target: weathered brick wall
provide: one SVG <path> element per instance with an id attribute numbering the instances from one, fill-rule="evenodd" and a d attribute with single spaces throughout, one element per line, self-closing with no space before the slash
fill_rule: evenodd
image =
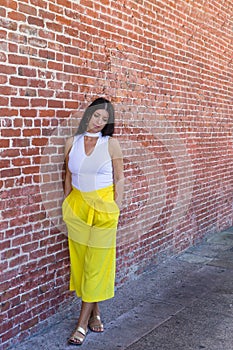
<path id="1" fill-rule="evenodd" d="M 55 312 L 68 298 L 69 263 L 66 232 L 61 220 L 63 164 L 63 147 L 65 138 L 73 133 L 84 109 L 93 98 L 104 95 L 112 100 L 116 108 L 117 120 L 116 136 L 120 140 L 124 152 L 126 181 L 124 205 L 119 226 L 117 260 L 117 285 L 121 284 L 167 257 L 178 253 L 202 238 L 205 234 L 221 230 L 232 225 L 233 176 L 232 103 L 233 90 L 232 81 L 233 64 L 232 55 L 232 39 L 233 29 L 231 0 L 199 0 L 195 1 L 173 0 L 72 0 L 0 0 L 0 85 L 1 145 L 3 149 L 1 161 L 1 231 L 2 343 L 3 349 L 37 330 L 40 323 Z"/>

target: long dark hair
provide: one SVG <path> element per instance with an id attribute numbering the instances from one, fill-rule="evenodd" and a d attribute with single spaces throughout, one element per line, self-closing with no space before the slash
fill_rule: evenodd
<path id="1" fill-rule="evenodd" d="M 103 109 L 107 111 L 109 116 L 107 123 L 101 131 L 103 137 L 104 136 L 112 136 L 114 132 L 114 123 L 115 115 L 113 106 L 110 101 L 102 97 L 96 99 L 89 105 L 85 111 L 81 120 L 79 126 L 75 135 L 77 135 L 85 133 L 87 129 L 90 120 L 93 114 L 96 110 Z"/>

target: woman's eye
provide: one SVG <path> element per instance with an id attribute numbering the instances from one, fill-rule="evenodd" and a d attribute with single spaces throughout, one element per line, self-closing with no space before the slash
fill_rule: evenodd
<path id="1" fill-rule="evenodd" d="M 109 122 L 108 121 L 108 118 L 104 118 L 102 119 L 103 118 L 98 114 L 93 114 L 94 118 L 99 119 L 101 117 L 102 122 L 105 123 Z"/>

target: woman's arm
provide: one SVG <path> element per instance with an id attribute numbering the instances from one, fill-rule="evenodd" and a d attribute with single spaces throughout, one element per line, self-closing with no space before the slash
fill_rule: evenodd
<path id="1" fill-rule="evenodd" d="M 66 198 L 72 190 L 71 177 L 71 173 L 69 170 L 68 165 L 69 157 L 69 153 L 73 143 L 73 137 L 69 137 L 71 138 L 67 139 L 65 146 L 65 152 L 64 150 L 65 158 L 65 162 L 66 166 L 65 173 L 65 179 L 64 194 Z"/>
<path id="2" fill-rule="evenodd" d="M 123 198 L 124 186 L 123 162 L 123 157 L 120 145 L 118 141 L 119 140 L 113 139 L 115 138 L 110 138 L 109 143 L 109 150 L 112 160 L 113 169 L 114 189 L 114 198 L 119 208 L 121 207 L 122 202 Z"/>

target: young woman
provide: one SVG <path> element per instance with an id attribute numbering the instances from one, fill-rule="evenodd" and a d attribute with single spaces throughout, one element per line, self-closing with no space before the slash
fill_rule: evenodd
<path id="1" fill-rule="evenodd" d="M 83 342 L 88 328 L 95 332 L 103 332 L 103 325 L 101 321 L 98 302 L 114 297 L 116 238 L 116 233 L 120 208 L 122 202 L 124 181 L 122 152 L 118 141 L 112 137 L 114 130 L 114 110 L 112 105 L 106 98 L 98 98 L 89 105 L 84 113 L 75 136 L 68 139 L 65 146 L 66 169 L 65 186 L 65 199 L 62 206 L 64 220 L 67 226 L 68 234 L 71 269 L 70 282 L 70 290 L 75 290 L 78 297 L 82 299 L 81 311 L 79 317 L 77 327 L 69 339 L 69 343 L 80 346 Z"/>

